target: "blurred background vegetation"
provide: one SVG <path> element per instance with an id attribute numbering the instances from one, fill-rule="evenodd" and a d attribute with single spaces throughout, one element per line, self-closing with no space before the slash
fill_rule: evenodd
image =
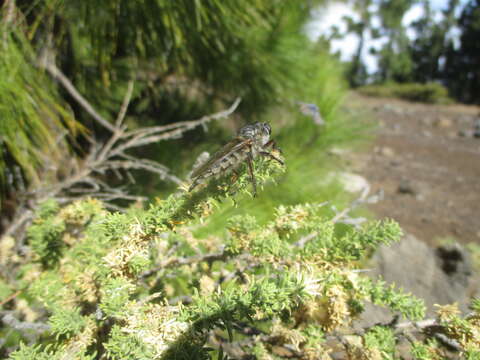
<path id="1" fill-rule="evenodd" d="M 126 119 L 130 129 L 189 120 L 226 108 L 239 96 L 242 104 L 229 119 L 187 132 L 182 138 L 151 145 L 136 151 L 134 155 L 156 160 L 181 179 L 185 179 L 201 151 L 213 152 L 229 139 L 241 125 L 257 121 L 272 123 L 273 136 L 283 150 L 288 169 L 275 188 L 262 190 L 258 199 L 243 199 L 248 205 L 244 208 L 262 218 L 276 205 L 325 200 L 344 201 L 337 185 L 324 181 L 326 174 L 339 167 L 335 156 L 328 155 L 328 148 L 357 145 L 368 137 L 369 124 L 341 110 L 341 104 L 349 85 L 368 94 L 405 97 L 415 101 L 444 102 L 450 97 L 465 102 L 479 102 L 479 54 L 480 13 L 478 0 L 448 2 L 440 18 L 432 12 L 430 0 L 369 0 L 350 2 L 358 16 L 344 18 L 348 29 L 311 41 L 307 36 L 306 25 L 331 2 L 323 0 L 294 0 L 290 1 L 248 0 L 242 1 L 206 0 L 86 1 L 45 0 L 27 1 L 6 0 L 1 8 L 0 107 L 0 207 L 2 218 L 1 231 L 9 224 L 14 210 L 42 185 L 62 180 L 70 170 L 72 160 L 81 165 L 92 142 L 106 140 L 110 135 L 45 69 L 47 63 L 57 66 L 99 114 L 113 123 L 129 83 L 133 78 L 135 86 Z M 146 172 L 127 184 L 131 191 L 152 198 L 163 198 L 178 186 Z M 359 39 L 353 57 L 346 63 L 329 54 L 330 41 L 353 33 Z M 378 68 L 374 73 L 368 72 L 364 58 L 368 37 L 385 39 L 381 48 L 369 52 L 377 58 Z M 402 19 L 410 7 L 423 5 L 423 16 L 412 25 L 417 34 L 412 40 Z M 321 127 L 300 111 L 298 102 L 316 104 L 326 124 Z M 115 185 L 125 184 L 122 174 L 107 174 L 108 182 Z M 232 204 L 223 204 L 222 216 L 229 217 L 236 211 Z M 222 225 L 224 217 L 211 221 Z M 450 34 L 456 29 L 456 38 Z"/>
<path id="2" fill-rule="evenodd" d="M 357 40 L 353 44 L 354 50 L 349 52 L 353 54 L 346 64 L 347 68 L 346 75 L 351 87 L 355 88 L 370 84 L 381 85 L 386 83 L 388 88 L 383 92 L 377 87 L 366 91 L 376 95 L 385 96 L 397 84 L 409 84 L 407 100 L 425 101 L 424 92 L 436 92 L 440 103 L 446 92 L 454 99 L 461 102 L 479 104 L 480 64 L 479 52 L 480 16 L 480 2 L 476 0 L 363 0 L 336 2 L 344 4 L 344 8 L 349 9 L 341 21 L 347 26 L 342 27 L 340 23 L 336 24 L 316 41 L 330 46 L 332 40 L 344 40 L 353 33 Z M 407 87 L 400 85 L 397 96 L 401 97 Z M 428 98 L 426 102 L 436 102 Z M 444 87 L 445 91 L 437 89 Z M 411 84 L 424 84 L 415 86 Z"/>
<path id="3" fill-rule="evenodd" d="M 154 0 L 132 1 L 5 0 L 1 6 L 0 29 L 0 245 L 15 243 L 17 253 L 22 254 L 23 239 L 3 237 L 17 218 L 36 208 L 40 195 L 45 197 L 52 186 L 66 181 L 83 168 L 92 154 L 98 154 L 112 136 L 111 129 L 100 124 L 85 107 L 85 102 L 109 124 L 114 124 L 133 80 L 134 85 L 125 120 L 129 130 L 178 124 L 226 109 L 238 98 L 242 99 L 239 108 L 228 118 L 197 127 L 175 138 L 147 145 L 128 153 L 137 158 L 146 158 L 161 164 L 182 181 L 186 181 L 195 161 L 205 151 L 212 153 L 232 138 L 240 127 L 247 123 L 262 121 L 272 124 L 272 135 L 285 156 L 286 171 L 258 192 L 257 199 L 242 195 L 215 205 L 220 207 L 194 235 L 207 237 L 224 231 L 228 219 L 240 214 L 253 215 L 261 226 L 273 217 L 273 209 L 279 206 L 328 201 L 340 209 L 351 202 L 351 197 L 333 175 L 341 173 L 344 166 L 336 155 L 345 148 L 367 145 L 373 123 L 342 107 L 350 88 L 368 95 L 405 98 L 409 100 L 436 103 L 455 101 L 480 104 L 480 0 L 446 0 L 441 15 L 431 9 L 431 0 L 383 0 L 341 1 L 354 9 L 356 16 L 345 17 L 346 30 L 334 29 L 333 33 L 314 40 L 308 37 L 307 25 L 317 16 L 327 14 L 328 0 Z M 114 202 L 115 206 L 145 207 L 148 202 L 159 202 L 178 189 L 178 185 L 146 171 L 131 174 L 121 170 L 102 173 L 101 181 L 113 188 L 126 187 L 130 193 L 147 197 L 144 203 Z M 332 41 L 352 35 L 357 39 L 352 58 L 345 61 L 330 52 Z M 85 100 L 82 104 L 51 71 L 52 66 L 58 69 Z M 409 9 L 420 5 L 423 9 L 422 16 L 407 28 L 403 20 Z M 314 104 L 324 124 L 315 123 L 315 113 L 302 110 L 301 104 Z M 373 71 L 369 70 L 365 61 L 365 52 L 375 57 L 378 67 Z M 0 278 L 15 281 L 13 272 L 0 267 Z M 367 39 L 383 39 L 380 47 L 370 49 Z M 412 37 L 407 34 L 412 29 L 416 35 Z"/>
<path id="4" fill-rule="evenodd" d="M 284 152 L 289 170 L 281 181 L 281 191 L 267 191 L 254 201 L 258 212 L 282 203 L 321 200 L 327 197 L 322 177 L 331 165 L 324 150 L 335 144 L 347 143 L 359 136 L 360 122 L 353 123 L 338 110 L 346 88 L 341 66 L 324 49 L 309 41 L 303 29 L 313 6 L 320 6 L 323 2 L 253 0 L 243 1 L 161 1 L 128 2 L 115 0 L 99 3 L 95 1 L 11 1 L 4 2 L 2 9 L 2 56 L 0 60 L 0 115 L 2 210 L 6 219 L 19 201 L 39 184 L 62 180 L 61 163 L 85 157 L 92 140 L 107 139 L 110 133 L 93 120 L 88 112 L 45 71 L 46 63 L 54 63 L 100 115 L 109 120 L 115 119 L 129 81 L 134 78 L 135 86 L 126 121 L 130 129 L 194 119 L 229 106 L 237 96 L 242 98 L 241 105 L 230 120 L 189 131 L 183 138 L 146 147 L 134 155 L 155 159 L 184 180 L 201 151 L 213 152 L 235 134 L 236 130 L 245 123 L 264 121 L 272 123 L 273 135 Z M 163 197 L 177 186 L 166 183 L 154 175 L 144 174 L 131 187 L 134 192 L 151 197 Z M 320 127 L 313 122 L 311 117 L 299 112 L 298 101 L 316 104 L 327 125 Z M 114 184 L 121 183 L 112 175 L 108 180 Z"/>

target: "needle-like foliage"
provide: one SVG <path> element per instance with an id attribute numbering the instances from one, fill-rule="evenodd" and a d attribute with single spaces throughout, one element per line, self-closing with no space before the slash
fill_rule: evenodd
<path id="1" fill-rule="evenodd" d="M 0 43 L 1 52 L 0 63 L 0 186 L 12 188 L 25 186 L 29 182 L 38 183 L 41 172 L 50 166 L 58 166 L 60 161 L 66 157 L 69 152 L 69 147 L 66 141 L 69 133 L 73 136 L 82 128 L 57 93 L 50 79 L 45 74 L 38 70 L 32 62 L 36 55 L 31 45 L 24 36 L 17 28 L 0 22 L 0 32 L 2 36 Z M 17 164 L 21 167 L 16 170 L 12 164 Z M 24 175 L 25 183 L 19 183 Z M 5 190 L 0 190 L 0 201 L 2 193 Z"/>
<path id="2" fill-rule="evenodd" d="M 232 217 L 223 236 L 194 237 L 192 229 L 200 226 L 214 212 L 219 202 L 248 191 L 251 186 L 246 173 L 233 186 L 228 177 L 218 179 L 192 193 L 181 192 L 159 201 L 147 210 L 133 210 L 128 214 L 109 213 L 100 202 L 92 199 L 74 203 L 62 209 L 46 203 L 30 228 L 31 260 L 20 268 L 18 283 L 24 305 L 14 311 L 17 316 L 27 311 L 32 321 L 48 323 L 36 345 L 22 345 L 10 355 L 11 359 L 67 358 L 90 359 L 206 359 L 252 355 L 272 357 L 280 350 L 290 358 L 329 359 L 331 340 L 344 347 L 345 353 L 362 359 L 395 358 L 396 327 L 380 326 L 369 329 L 362 335 L 354 332 L 351 327 L 357 316 L 362 313 L 364 304 L 370 302 L 392 309 L 406 319 L 419 320 L 425 315 L 423 302 L 383 282 L 370 279 L 357 272 L 357 260 L 373 248 L 400 239 L 401 231 L 396 223 L 389 221 L 372 223 L 363 228 L 338 235 L 335 230 L 335 222 L 319 213 L 323 205 L 303 204 L 278 208 L 271 221 L 262 226 L 251 216 Z M 260 187 L 275 178 L 282 169 L 277 163 L 256 160 L 256 175 Z M 456 336 L 469 333 L 473 324 L 455 319 L 443 311 L 444 326 Z M 16 335 L 24 339 L 26 335 L 18 327 Z M 473 341 L 466 341 L 466 351 L 471 351 Z"/>

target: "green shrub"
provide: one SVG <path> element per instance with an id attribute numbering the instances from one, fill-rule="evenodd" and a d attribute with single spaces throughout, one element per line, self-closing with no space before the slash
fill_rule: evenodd
<path id="1" fill-rule="evenodd" d="M 411 101 L 438 104 L 450 103 L 452 101 L 448 96 L 448 92 L 446 88 L 440 84 L 436 83 L 428 83 L 424 84 L 416 83 L 388 83 L 384 84 L 368 85 L 357 89 L 361 94 L 378 97 L 399 98 Z"/>
<path id="2" fill-rule="evenodd" d="M 335 224 L 319 213 L 322 206 L 311 204 L 279 207 L 268 223 L 260 224 L 251 216 L 240 216 L 231 219 L 226 230 L 219 236 L 196 237 L 191 229 L 203 226 L 219 204 L 232 196 L 229 178 L 215 180 L 192 193 L 176 193 L 143 211 L 136 210 L 121 216 L 109 214 L 96 200 L 79 201 L 62 209 L 48 204 L 49 211 L 41 211 L 29 231 L 33 244 L 43 252 L 32 258 L 41 261 L 27 264 L 19 282 L 28 305 L 21 310 L 37 313 L 37 321 L 49 322 L 49 331 L 33 346 L 22 346 L 11 355 L 11 359 L 67 358 L 92 359 L 201 359 L 222 358 L 223 347 L 217 343 L 237 345 L 246 354 L 262 354 L 273 356 L 273 347 L 294 348 L 298 358 L 328 353 L 326 338 L 339 328 L 348 329 L 353 317 L 362 311 L 362 303 L 371 302 L 394 309 L 407 318 L 418 320 L 424 316 L 423 302 L 387 285 L 361 276 L 355 270 L 355 261 L 372 248 L 398 240 L 402 233 L 393 221 L 375 222 L 358 231 L 353 229 L 338 235 L 334 232 Z M 393 334 L 380 328 L 367 332 L 360 350 L 366 353 L 392 353 Z M 279 164 L 258 159 L 255 165 L 259 188 L 282 172 Z M 56 262 L 44 262 L 41 257 L 52 243 L 52 234 L 56 234 L 55 249 L 60 244 L 62 251 L 55 254 Z M 242 174 L 235 185 L 238 195 L 247 194 L 251 187 L 247 174 Z M 311 232 L 317 235 L 299 246 L 298 240 Z M 58 231 L 58 223 L 63 224 L 62 231 Z M 248 329 L 255 329 L 256 337 Z"/>
<path id="3" fill-rule="evenodd" d="M 369 302 L 384 307 L 411 321 L 423 319 L 425 312 L 424 302 L 384 282 L 363 276 L 356 268 L 359 259 L 380 245 L 398 241 L 402 234 L 398 224 L 390 220 L 373 222 L 360 229 L 351 228 L 346 231 L 336 231 L 337 214 L 322 215 L 322 204 L 304 204 L 278 207 L 270 220 L 262 224 L 249 214 L 231 218 L 222 234 L 199 236 L 191 232 L 204 225 L 222 202 L 230 200 L 234 185 L 238 197 L 246 196 L 252 187 L 245 172 L 233 186 L 228 177 L 214 180 L 192 193 L 180 191 L 154 204 L 147 210 L 134 210 L 122 215 L 108 213 L 97 200 L 82 200 L 62 208 L 49 203 L 42 207 L 29 231 L 31 241 L 42 253 L 33 255 L 19 272 L 19 278 L 11 288 L 23 290 L 13 311 L 45 325 L 36 343 L 22 344 L 30 338 L 21 325 L 7 331 L 18 333 L 9 359 L 33 360 L 38 359 L 162 359 L 166 360 L 225 359 L 251 355 L 261 359 L 277 358 L 279 351 L 295 359 L 330 359 L 331 349 L 343 346 L 345 356 L 357 359 L 397 359 L 396 346 L 403 333 L 390 324 L 379 325 L 358 333 L 351 324 Z M 439 307 L 437 324 L 462 348 L 462 355 L 474 359 L 478 354 L 480 301 L 472 304 L 473 313 L 463 319 L 454 305 Z M 279 164 L 258 159 L 254 165 L 259 188 L 280 175 L 283 169 Z M 435 342 L 413 342 L 412 351 L 418 358 L 433 359 L 444 351 Z M 52 244 L 51 235 L 55 234 L 55 249 L 59 244 L 63 251 L 55 253 L 56 262 L 42 262 L 42 256 L 49 256 L 43 250 Z M 58 223 L 63 224 L 62 231 L 58 232 Z"/>

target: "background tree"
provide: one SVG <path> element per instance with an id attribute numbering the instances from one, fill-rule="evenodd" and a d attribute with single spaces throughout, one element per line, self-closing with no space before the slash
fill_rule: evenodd
<path id="1" fill-rule="evenodd" d="M 445 71 L 447 84 L 453 95 L 462 101 L 472 103 L 480 103 L 480 96 L 478 95 L 480 90 L 480 59 L 478 55 L 480 50 L 480 44 L 478 40 L 480 36 L 480 2 L 477 0 L 472 0 L 466 5 L 461 14 L 458 24 L 461 31 L 460 40 L 460 47 L 456 50 L 450 42 L 447 52 Z"/>
<path id="2" fill-rule="evenodd" d="M 347 75 L 349 82 L 352 87 L 356 87 L 365 84 L 367 76 L 367 71 L 362 59 L 362 54 L 364 50 L 367 31 L 371 30 L 371 21 L 372 13 L 370 7 L 373 3 L 372 0 L 363 0 L 361 1 L 355 1 L 353 4 L 354 8 L 359 15 L 359 20 L 357 21 L 350 17 L 346 17 L 347 25 L 348 26 L 347 31 L 356 34 L 359 40 L 357 48 L 351 62 Z"/>
<path id="3" fill-rule="evenodd" d="M 387 37 L 388 41 L 379 52 L 379 66 L 378 77 L 380 81 L 406 81 L 410 79 L 413 65 L 411 57 L 408 51 L 409 41 L 402 23 L 402 20 L 405 14 L 415 1 L 413 0 L 380 0 L 378 13 L 382 22 L 383 34 Z"/>
<path id="4" fill-rule="evenodd" d="M 250 0 L 242 3 L 209 0 L 204 2 L 176 1 L 121 2 L 6 1 L 2 8 L 4 51 L 0 76 L 0 108 L 4 116 L 2 125 L 2 169 L 4 176 L 2 193 L 2 217 L 9 224 L 21 202 L 27 210 L 40 187 L 45 188 L 64 180 L 67 173 L 83 168 L 91 151 L 106 143 L 115 129 L 115 120 L 133 81 L 134 83 L 124 123 L 133 130 L 142 126 L 166 125 L 198 118 L 219 109 L 230 107 L 236 97 L 242 97 L 236 118 L 229 123 L 230 128 L 237 128 L 244 120 L 251 122 L 264 116 L 266 120 L 294 126 L 292 119 L 301 118 L 295 104 L 296 99 L 316 103 L 327 121 L 335 116 L 341 96 L 340 72 L 325 52 L 313 50 L 301 29 L 309 16 L 309 8 L 304 1 L 272 3 L 266 0 Z M 136 150 L 131 155 L 149 156 L 176 174 L 176 179 L 186 175 L 201 149 L 195 145 L 205 139 L 205 127 L 189 132 L 183 140 L 168 145 L 151 142 L 146 149 Z M 157 176 L 144 177 L 134 190 L 148 192 L 171 191 L 174 188 L 166 186 L 164 178 Z M 213 124 L 208 135 L 216 144 L 232 134 Z M 104 172 L 102 180 L 112 180 L 112 175 L 129 180 L 131 177 L 123 171 Z M 307 142 L 314 136 L 315 125 L 301 126 L 304 135 L 302 141 Z M 24 138 L 30 142 L 17 140 L 23 128 Z M 125 183 L 113 176 L 117 185 Z M 290 143 L 298 148 L 298 139 Z"/>
<path id="5" fill-rule="evenodd" d="M 433 15 L 429 0 L 424 0 L 423 5 L 424 15 L 412 24 L 417 36 L 412 42 L 410 47 L 411 55 L 413 62 L 413 80 L 420 82 L 432 81 L 439 78 L 439 60 L 444 51 L 444 34 L 441 27 L 434 22 Z"/>
<path id="6" fill-rule="evenodd" d="M 435 21 L 433 12 L 430 5 L 430 1 L 425 0 L 423 4 L 424 15 L 412 24 L 416 32 L 416 36 L 410 46 L 414 65 L 413 74 L 413 80 L 424 83 L 434 81 L 445 81 L 445 64 L 447 49 L 453 47 L 453 39 L 449 37 L 449 33 L 457 24 L 457 19 L 455 14 L 461 1 L 455 0 L 450 1 L 448 7 L 443 12 L 443 18 L 439 21 Z"/>

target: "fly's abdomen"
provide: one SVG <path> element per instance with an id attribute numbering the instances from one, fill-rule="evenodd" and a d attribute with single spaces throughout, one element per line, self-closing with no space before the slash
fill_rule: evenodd
<path id="1" fill-rule="evenodd" d="M 238 152 L 233 152 L 225 156 L 214 163 L 207 169 L 203 173 L 198 175 L 194 180 L 190 189 L 190 190 L 212 177 L 218 178 L 224 175 L 237 167 L 246 160 L 247 156 L 247 151 L 236 151 Z"/>
<path id="2" fill-rule="evenodd" d="M 210 176 L 221 176 L 228 172 L 237 167 L 246 159 L 248 153 L 241 151 L 233 152 L 223 158 L 212 166 L 211 172 Z"/>

